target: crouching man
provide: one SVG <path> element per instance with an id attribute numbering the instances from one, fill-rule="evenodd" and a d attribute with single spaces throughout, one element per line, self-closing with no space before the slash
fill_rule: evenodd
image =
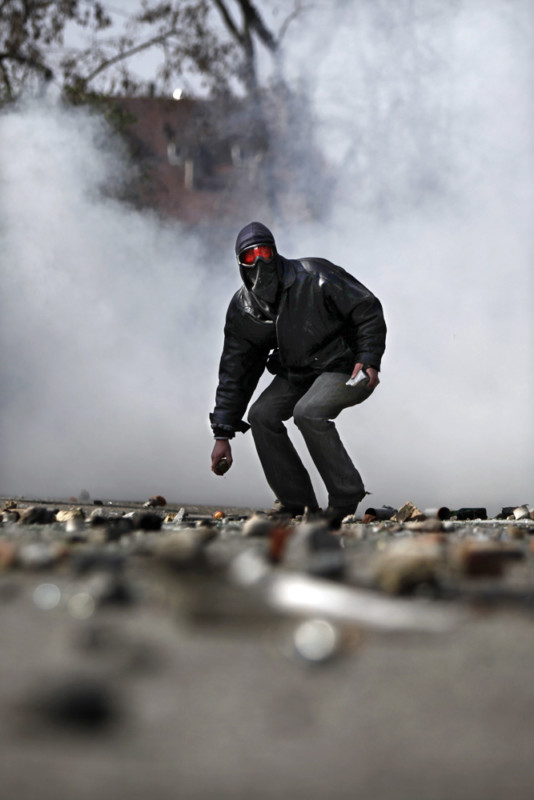
<path id="1" fill-rule="evenodd" d="M 346 408 L 358 405 L 369 397 L 378 385 L 381 359 L 385 348 L 386 326 L 380 302 L 367 288 L 343 269 L 322 258 L 286 259 L 278 253 L 273 233 L 261 223 L 252 221 L 238 233 L 235 249 L 243 285 L 232 298 L 227 313 L 215 406 L 210 418 L 215 439 L 212 455 L 212 470 L 219 475 L 232 464 L 231 440 L 237 431 L 244 432 L 250 427 L 265 476 L 279 503 L 280 511 L 294 515 L 317 508 L 317 501 L 310 477 L 288 435 L 284 422 L 292 417 L 302 436 L 328 492 L 328 513 L 337 521 L 354 512 L 366 493 L 361 477 L 343 445 L 333 420 Z M 266 368 L 276 377 L 249 409 L 247 425 L 243 418 L 258 381 Z"/>

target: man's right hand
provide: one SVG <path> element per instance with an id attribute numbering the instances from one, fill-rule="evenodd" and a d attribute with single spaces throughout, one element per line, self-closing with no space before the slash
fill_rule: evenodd
<path id="1" fill-rule="evenodd" d="M 230 468 L 233 462 L 230 441 L 227 439 L 216 439 L 214 447 L 211 456 L 211 471 L 218 475 L 222 474 L 218 469 L 219 462 L 225 457 Z"/>

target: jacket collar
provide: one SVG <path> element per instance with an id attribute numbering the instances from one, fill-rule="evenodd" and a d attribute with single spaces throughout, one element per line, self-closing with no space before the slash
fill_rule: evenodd
<path id="1" fill-rule="evenodd" d="M 284 257 L 279 255 L 278 257 L 280 266 L 281 274 L 280 276 L 283 288 L 285 289 L 292 285 L 296 279 L 298 261 L 286 259 Z"/>

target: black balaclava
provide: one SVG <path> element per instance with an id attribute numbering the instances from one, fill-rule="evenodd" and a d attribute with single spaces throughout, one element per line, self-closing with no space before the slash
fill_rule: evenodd
<path id="1" fill-rule="evenodd" d="M 266 226 L 259 222 L 251 222 L 238 233 L 235 246 L 235 251 L 238 258 L 240 253 L 252 245 L 261 244 L 271 245 L 275 250 L 275 255 L 271 262 L 266 263 L 260 259 L 254 267 L 244 267 L 240 264 L 240 273 L 245 285 L 252 293 L 262 309 L 268 312 L 273 310 L 276 303 L 279 289 L 278 258 L 274 236 Z"/>

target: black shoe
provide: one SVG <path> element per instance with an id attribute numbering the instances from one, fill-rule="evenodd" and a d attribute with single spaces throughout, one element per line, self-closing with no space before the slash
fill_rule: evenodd
<path id="1" fill-rule="evenodd" d="M 343 506 L 341 507 L 329 507 L 326 509 L 325 516 L 329 523 L 330 528 L 334 530 L 339 529 L 344 518 L 348 516 L 353 516 L 356 510 L 356 506 Z"/>
<path id="2" fill-rule="evenodd" d="M 287 516 L 291 517 L 302 516 L 306 512 L 309 514 L 314 514 L 321 510 L 316 506 L 290 505 L 275 504 L 274 507 L 266 512 L 268 516 Z"/>

